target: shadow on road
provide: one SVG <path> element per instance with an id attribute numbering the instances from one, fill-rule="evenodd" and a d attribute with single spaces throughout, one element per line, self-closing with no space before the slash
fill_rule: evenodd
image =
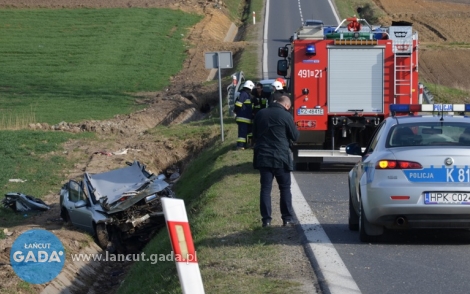
<path id="1" fill-rule="evenodd" d="M 376 242 L 370 243 L 364 243 L 359 240 L 359 231 L 349 231 L 347 223 L 342 224 L 321 224 L 333 244 L 362 244 L 367 245 L 371 244 L 384 245 L 466 245 L 470 244 L 470 230 L 462 229 L 429 229 L 391 230 L 385 230 L 383 235 Z"/>

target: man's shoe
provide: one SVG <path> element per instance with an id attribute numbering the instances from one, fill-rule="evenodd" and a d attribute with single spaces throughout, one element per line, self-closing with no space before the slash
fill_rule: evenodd
<path id="1" fill-rule="evenodd" d="M 245 148 L 243 147 L 237 147 L 236 150 L 245 150 Z"/>
<path id="2" fill-rule="evenodd" d="M 296 222 L 292 220 L 286 220 L 288 221 L 283 221 L 283 226 L 292 226 L 296 225 Z"/>
<path id="3" fill-rule="evenodd" d="M 267 221 L 262 223 L 262 227 L 267 227 L 271 226 L 271 225 L 270 221 Z"/>

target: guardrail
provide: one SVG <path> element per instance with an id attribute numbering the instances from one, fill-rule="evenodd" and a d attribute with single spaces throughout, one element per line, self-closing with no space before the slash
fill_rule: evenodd
<path id="1" fill-rule="evenodd" d="M 430 104 L 434 103 L 434 97 L 430 91 L 426 88 L 427 87 L 423 85 L 423 99 L 425 100 L 426 104 Z"/>

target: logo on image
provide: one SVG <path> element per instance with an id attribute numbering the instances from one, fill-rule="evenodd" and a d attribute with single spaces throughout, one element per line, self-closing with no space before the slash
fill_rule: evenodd
<path id="1" fill-rule="evenodd" d="M 54 279 L 61 271 L 65 262 L 65 251 L 63 246 L 59 239 L 52 233 L 46 230 L 38 229 L 34 229 L 22 233 L 14 242 L 11 248 L 10 255 L 10 259 L 11 265 L 15 273 L 23 280 L 32 284 L 44 284 Z"/>

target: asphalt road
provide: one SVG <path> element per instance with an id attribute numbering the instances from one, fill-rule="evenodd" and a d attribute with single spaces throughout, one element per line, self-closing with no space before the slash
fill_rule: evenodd
<path id="1" fill-rule="evenodd" d="M 302 214 L 301 227 L 306 235 L 306 247 L 313 259 L 312 263 L 318 274 L 325 292 L 338 293 L 470 293 L 470 288 L 467 284 L 467 270 L 470 258 L 467 254 L 470 243 L 470 231 L 464 230 L 441 231 L 437 230 L 387 232 L 380 242 L 372 244 L 361 243 L 357 232 L 349 231 L 347 224 L 348 208 L 348 198 L 347 175 L 353 164 L 324 163 L 321 172 L 295 172 L 293 188 L 295 207 L 302 209 L 295 214 Z M 333 11 L 331 1 L 283 0 L 266 0 L 266 19 L 264 37 L 263 79 L 279 77 L 276 72 L 278 47 L 284 46 L 293 32 L 307 19 L 319 19 L 328 25 L 336 25 L 340 21 Z"/>
<path id="2" fill-rule="evenodd" d="M 338 164 L 324 163 L 321 172 L 295 172 L 294 176 L 300 189 L 313 213 L 316 217 L 362 293 L 470 293 L 466 273 L 470 260 L 470 256 L 466 253 L 470 248 L 470 230 L 433 230 L 411 231 L 387 231 L 383 238 L 377 243 L 371 244 L 359 242 L 358 232 L 349 231 L 347 223 L 348 211 L 348 198 L 347 175 L 353 164 Z"/>
<path id="3" fill-rule="evenodd" d="M 337 25 L 339 21 L 333 11 L 331 2 L 327 0 L 318 1 L 304 0 L 266 0 L 266 23 L 264 35 L 264 50 L 266 53 L 263 62 L 263 79 L 273 78 L 277 78 L 277 62 L 280 58 L 277 54 L 279 47 L 282 47 L 289 43 L 289 39 L 302 24 L 307 19 L 315 19 L 322 20 L 327 25 Z"/>

